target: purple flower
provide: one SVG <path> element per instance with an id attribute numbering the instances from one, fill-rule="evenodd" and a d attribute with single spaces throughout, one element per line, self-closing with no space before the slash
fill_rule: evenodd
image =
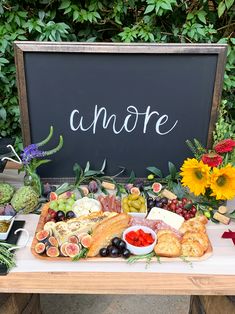
<path id="1" fill-rule="evenodd" d="M 31 161 L 32 159 L 37 158 L 41 158 L 45 156 L 45 152 L 39 150 L 37 145 L 36 144 L 32 144 L 24 148 L 23 152 L 21 154 L 22 161 L 24 165 L 28 165 Z"/>

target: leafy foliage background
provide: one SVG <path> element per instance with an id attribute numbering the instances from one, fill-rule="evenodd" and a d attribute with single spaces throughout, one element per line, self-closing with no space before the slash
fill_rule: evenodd
<path id="1" fill-rule="evenodd" d="M 16 85 L 13 45 L 13 40 L 62 41 L 73 41 L 102 42 L 106 41 L 119 42 L 193 43 L 225 43 L 229 44 L 228 56 L 224 81 L 222 108 L 216 129 L 215 140 L 219 140 L 224 137 L 228 137 L 235 133 L 234 119 L 235 115 L 235 62 L 235 0 L 213 0 L 209 1 L 201 0 L 107 0 L 84 0 L 80 1 L 72 0 L 43 0 L 39 1 L 29 0 L 14 1 L 0 0 L 0 137 L 15 137 L 18 149 L 22 149 L 18 101 Z"/>

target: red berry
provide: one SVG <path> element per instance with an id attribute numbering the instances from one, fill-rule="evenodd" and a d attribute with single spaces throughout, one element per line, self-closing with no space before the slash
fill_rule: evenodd
<path id="1" fill-rule="evenodd" d="M 188 198 L 182 198 L 182 203 L 185 204 L 186 204 L 188 200 L 186 199 Z"/>
<path id="2" fill-rule="evenodd" d="M 176 205 L 173 203 L 172 204 L 171 203 L 169 207 L 173 212 L 176 208 Z"/>
<path id="3" fill-rule="evenodd" d="M 172 202 L 174 204 L 178 204 L 178 200 L 177 199 L 173 199 Z"/>
<path id="4" fill-rule="evenodd" d="M 179 207 L 176 211 L 177 215 L 178 214 L 182 213 L 182 209 L 180 208 Z"/>
<path id="5" fill-rule="evenodd" d="M 197 210 L 195 206 L 192 206 L 191 211 L 193 214 L 196 214 Z"/>

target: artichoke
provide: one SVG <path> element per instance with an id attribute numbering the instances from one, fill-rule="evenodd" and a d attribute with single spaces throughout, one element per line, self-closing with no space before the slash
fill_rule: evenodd
<path id="1" fill-rule="evenodd" d="M 14 187 L 7 183 L 0 183 L 0 204 L 4 204 L 9 202 L 11 199 L 14 193 Z"/>
<path id="2" fill-rule="evenodd" d="M 35 191 L 31 186 L 24 186 L 17 190 L 13 197 L 11 201 L 11 204 L 15 210 L 17 212 L 22 209 L 22 212 L 26 214 L 31 212 L 34 210 L 38 203 L 39 198 L 37 193 Z"/>

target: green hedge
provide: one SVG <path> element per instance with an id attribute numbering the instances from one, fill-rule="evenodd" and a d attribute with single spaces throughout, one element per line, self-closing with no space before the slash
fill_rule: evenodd
<path id="1" fill-rule="evenodd" d="M 51 0 L 31 1 L 21 0 L 17 5 L 15 1 L 0 0 L 0 7 L 0 137 L 16 137 L 18 149 L 21 145 L 21 131 L 19 121 L 19 111 L 15 75 L 13 48 L 13 40 L 62 41 L 80 41 L 97 42 L 104 41 L 123 42 L 194 43 L 218 43 L 228 43 L 229 47 L 223 93 L 224 104 L 222 114 L 219 121 L 223 124 L 217 127 L 217 137 L 229 136 L 226 132 L 232 133 L 235 129 L 231 122 L 234 118 L 235 106 L 235 98 L 234 94 L 235 82 L 234 71 L 235 49 L 234 29 L 235 25 L 235 0 L 210 1 L 198 0 L 119 0 L 112 1 L 108 0 L 85 0 L 81 1 L 69 0 L 56 1 Z"/>

